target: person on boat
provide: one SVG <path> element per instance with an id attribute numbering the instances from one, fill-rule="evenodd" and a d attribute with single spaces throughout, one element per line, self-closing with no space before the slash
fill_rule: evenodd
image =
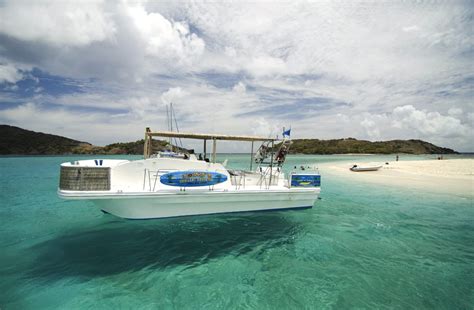
<path id="1" fill-rule="evenodd" d="M 284 162 L 287 152 L 286 148 L 287 147 L 283 146 L 282 147 L 279 151 L 275 159 L 276 159 L 276 160 L 278 164 L 282 164 Z"/>

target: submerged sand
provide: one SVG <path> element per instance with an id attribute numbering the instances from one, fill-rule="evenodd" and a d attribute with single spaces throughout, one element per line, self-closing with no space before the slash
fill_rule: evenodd
<path id="1" fill-rule="evenodd" d="M 362 181 L 380 184 L 400 186 L 426 190 L 443 193 L 448 193 L 465 196 L 474 196 L 474 159 L 448 159 L 444 160 L 395 161 L 386 164 L 381 162 L 377 163 L 352 162 L 334 163 L 323 164 L 320 168 L 322 173 L 327 173 Z M 362 166 L 381 165 L 383 166 L 379 171 L 363 172 L 353 172 L 348 169 L 355 164 Z"/>

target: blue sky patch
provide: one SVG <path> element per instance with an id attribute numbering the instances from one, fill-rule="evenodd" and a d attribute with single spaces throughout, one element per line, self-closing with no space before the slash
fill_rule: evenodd
<path id="1" fill-rule="evenodd" d="M 2 90 L 21 98 L 26 98 L 34 96 L 40 93 L 46 93 L 52 96 L 58 96 L 67 94 L 80 93 L 84 92 L 83 88 L 84 82 L 51 74 L 35 68 L 30 73 L 25 74 L 25 78 L 17 82 L 14 89 L 4 86 Z M 88 84 L 92 80 L 87 80 Z"/>
<path id="2" fill-rule="evenodd" d="M 210 72 L 201 73 L 196 75 L 198 78 L 203 79 L 208 83 L 213 86 L 219 88 L 232 88 L 241 81 L 245 80 L 245 76 L 243 72 L 234 74 L 214 72 L 210 71 Z"/>

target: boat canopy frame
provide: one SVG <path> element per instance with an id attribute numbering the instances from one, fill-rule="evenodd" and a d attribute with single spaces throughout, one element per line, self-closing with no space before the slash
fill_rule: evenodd
<path id="1" fill-rule="evenodd" d="M 267 141 L 271 142 L 273 148 L 274 142 L 278 139 L 274 138 L 254 136 L 234 135 L 211 134 L 191 133 L 164 131 L 152 132 L 148 126 L 145 131 L 144 156 L 145 159 L 150 157 L 152 152 L 152 137 L 161 137 L 174 138 L 191 139 L 204 140 L 204 153 L 206 153 L 207 140 L 213 141 L 213 146 L 211 160 L 214 164 L 216 160 L 216 144 L 217 140 L 237 141 L 252 142 L 252 149 L 251 153 L 253 158 L 253 150 L 254 142 L 263 142 Z"/>

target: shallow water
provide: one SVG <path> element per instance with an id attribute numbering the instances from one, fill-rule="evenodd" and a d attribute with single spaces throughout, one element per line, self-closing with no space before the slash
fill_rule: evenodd
<path id="1" fill-rule="evenodd" d="M 286 211 L 204 216 L 144 221 L 129 221 L 103 214 L 88 202 L 59 200 L 56 195 L 58 180 L 58 164 L 72 160 L 76 157 L 0 157 L 0 215 L 2 219 L 0 235 L 0 309 L 75 309 L 79 308 L 206 309 L 252 308 L 261 309 L 295 309 L 306 308 L 329 309 L 358 308 L 419 309 L 472 309 L 474 302 L 474 212 L 472 200 L 456 196 L 428 193 L 408 189 L 354 183 L 328 175 L 322 177 L 322 199 L 317 201 L 314 208 L 300 211 Z M 287 166 L 344 160 L 389 161 L 394 156 L 290 156 Z M 242 168 L 248 165 L 248 157 L 240 155 L 221 155 L 219 159 L 229 158 L 229 167 Z M 402 159 L 424 159 L 428 156 L 407 156 Z"/>

